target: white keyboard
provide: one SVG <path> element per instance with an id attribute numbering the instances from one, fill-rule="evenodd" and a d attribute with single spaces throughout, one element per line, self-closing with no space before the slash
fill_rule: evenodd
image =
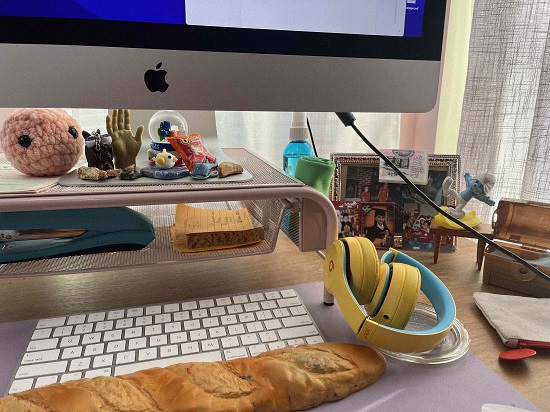
<path id="1" fill-rule="evenodd" d="M 245 294 L 168 303 L 45 319 L 39 321 L 9 388 L 9 394 L 58 382 L 101 376 L 114 376 L 154 367 L 165 367 L 176 363 L 198 361 L 218 361 L 255 356 L 265 351 L 287 346 L 318 343 L 324 341 L 312 318 L 294 289 L 285 289 L 274 291 L 261 291 Z"/>

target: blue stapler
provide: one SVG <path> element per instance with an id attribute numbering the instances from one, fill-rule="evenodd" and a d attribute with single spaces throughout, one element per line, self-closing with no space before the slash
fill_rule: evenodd
<path id="1" fill-rule="evenodd" d="M 136 250 L 144 248 L 156 237 L 153 225 L 149 218 L 138 212 L 126 207 L 105 208 L 12 212 L 0 213 L 0 263 L 4 263 L 103 252 L 110 252 L 124 250 Z"/>

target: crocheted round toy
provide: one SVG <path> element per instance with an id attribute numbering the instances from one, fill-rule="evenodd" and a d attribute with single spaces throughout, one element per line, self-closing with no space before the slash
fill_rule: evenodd
<path id="1" fill-rule="evenodd" d="M 75 119 L 62 109 L 18 109 L 6 119 L 0 131 L 0 146 L 10 164 L 22 173 L 32 176 L 57 176 L 65 174 L 76 164 L 83 153 L 84 143 L 81 128 Z"/>

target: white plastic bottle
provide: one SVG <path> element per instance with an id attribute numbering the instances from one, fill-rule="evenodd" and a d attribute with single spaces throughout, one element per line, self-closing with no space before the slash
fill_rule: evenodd
<path id="1" fill-rule="evenodd" d="M 306 156 L 315 156 L 313 148 L 308 141 L 309 136 L 307 124 L 307 117 L 305 112 L 293 112 L 292 121 L 289 136 L 290 141 L 283 152 L 283 169 L 286 174 L 295 177 L 296 166 L 299 158 Z"/>

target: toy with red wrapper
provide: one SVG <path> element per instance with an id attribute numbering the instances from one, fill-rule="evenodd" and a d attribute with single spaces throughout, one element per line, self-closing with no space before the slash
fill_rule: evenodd
<path id="1" fill-rule="evenodd" d="M 191 172 L 196 164 L 209 162 L 210 163 L 215 163 L 216 159 L 203 144 L 201 136 L 195 133 L 194 134 L 174 136 L 169 136 L 167 139 L 181 157 L 190 172 Z"/>

